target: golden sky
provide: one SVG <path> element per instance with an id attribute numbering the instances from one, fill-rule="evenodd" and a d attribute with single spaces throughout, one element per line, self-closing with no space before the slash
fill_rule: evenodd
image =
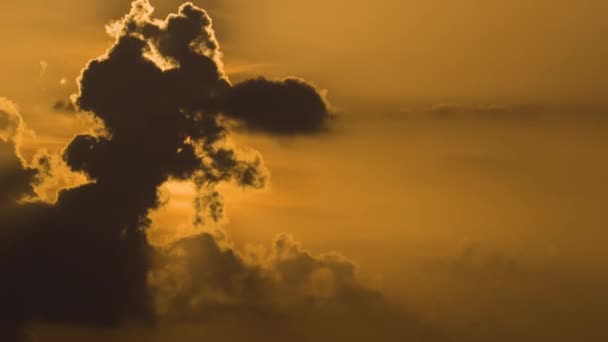
<path id="1" fill-rule="evenodd" d="M 197 187 L 190 181 L 170 181 L 158 191 L 164 205 L 147 207 L 151 221 L 145 240 L 172 262 L 163 272 L 151 267 L 147 281 L 155 292 L 155 304 L 170 312 L 151 326 L 126 314 L 126 324 L 119 325 L 75 320 L 71 315 L 54 315 L 51 300 L 30 316 L 1 312 L 26 320 L 25 330 L 34 341 L 188 341 L 206 338 L 223 341 L 292 339 L 296 341 L 363 341 L 373 338 L 390 341 L 407 336 L 415 341 L 598 341 L 607 338 L 605 310 L 608 305 L 607 244 L 608 170 L 608 44 L 608 2 L 599 0 L 428 1 L 298 0 L 195 0 L 193 4 L 209 11 L 226 73 L 235 88 L 243 81 L 262 75 L 272 80 L 292 75 L 307 80 L 332 106 L 325 130 L 284 135 L 283 127 L 249 119 L 248 105 L 236 98 L 226 117 L 244 122 L 229 135 L 246 168 L 259 153 L 269 174 L 265 185 L 219 184 L 217 188 L 223 197 L 225 217 L 202 228 L 192 224 Z M 85 176 L 71 172 L 60 156 L 74 135 L 93 131 L 92 118 L 55 104 L 79 93 L 92 97 L 89 110 L 105 121 L 110 115 L 103 105 L 131 89 L 98 100 L 95 93 L 114 88 L 83 88 L 77 81 L 89 61 L 103 55 L 117 40 L 107 34 L 105 25 L 129 12 L 131 0 L 24 0 L 1 4 L 0 39 L 5 47 L 0 55 L 1 112 L 18 112 L 23 121 L 18 146 L 26 167 L 43 167 L 36 160 L 44 150 L 56 171 L 37 191 L 41 199 L 55 201 L 56 190 L 85 182 Z M 248 270 L 255 266 L 280 279 L 281 309 L 275 312 L 242 294 L 230 296 L 207 283 L 238 267 Z M 190 293 L 189 306 L 213 298 L 213 309 L 193 318 L 170 304 L 183 285 L 167 286 L 172 275 L 191 285 L 202 280 L 204 292 Z M 372 292 L 383 297 L 368 316 L 358 311 L 360 307 L 337 295 L 348 288 L 357 299 Z M 154 0 L 156 18 L 178 11 L 181 0 Z M 224 254 L 190 262 L 177 258 L 180 253 L 204 254 L 220 245 Z M 8 232 L 1 257 L 26 254 Z M 219 236 L 191 251 L 185 242 L 198 238 L 204 228 Z M 351 262 L 357 266 L 355 283 L 341 284 Z M 0 149 L 0 168 L 8 169 L 14 158 Z M 100 171 L 100 180 L 114 174 L 110 165 Z M 303 303 L 312 298 L 324 303 L 321 309 Z M 293 289 L 289 279 L 306 278 Z M 180 61 L 177 52 L 159 52 Z M 293 248 L 283 255 L 282 243 Z M 141 155 L 154 154 L 154 145 Z M 29 303 L 16 308 L 39 308 Z"/>

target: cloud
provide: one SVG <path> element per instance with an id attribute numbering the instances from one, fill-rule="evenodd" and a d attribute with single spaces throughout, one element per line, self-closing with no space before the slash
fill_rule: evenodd
<path id="1" fill-rule="evenodd" d="M 22 119 L 15 105 L 11 102 L 5 99 L 0 98 L 0 214 L 6 210 L 6 206 L 11 206 L 16 204 L 20 200 L 26 197 L 34 195 L 33 185 L 36 181 L 37 171 L 27 166 L 24 161 L 19 152 L 19 148 L 23 128 Z"/>
<path id="2" fill-rule="evenodd" d="M 80 186 L 89 182 L 85 175 L 72 171 L 59 154 L 51 154 L 44 150 L 40 150 L 34 156 L 31 165 L 31 167 L 37 170 L 37 179 L 34 187 L 35 197 L 37 200 L 49 203 L 56 203 L 60 191 Z"/>
<path id="3" fill-rule="evenodd" d="M 104 125 L 103 134 L 78 134 L 63 150 L 61 158 L 40 152 L 32 164 L 37 170 L 27 168 L 16 152 L 22 123 L 20 117 L 1 112 L 0 127 L 7 137 L 0 147 L 0 153 L 7 155 L 9 172 L 0 173 L 2 188 L 1 199 L 14 201 L 21 195 L 34 195 L 34 184 L 40 180 L 39 200 L 17 205 L 0 213 L 0 273 L 4 275 L 0 287 L 0 317 L 11 317 L 1 323 L 4 337 L 15 341 L 29 324 L 66 325 L 115 329 L 127 322 L 154 322 L 169 316 L 185 320 L 210 318 L 214 312 L 231 312 L 250 316 L 266 310 L 272 314 L 287 317 L 294 313 L 290 308 L 293 303 L 301 314 L 314 315 L 318 302 L 337 303 L 343 315 L 353 303 L 364 313 L 367 306 L 381 305 L 381 296 L 357 283 L 352 262 L 337 256 L 314 257 L 285 235 L 275 242 L 272 252 L 260 262 L 250 262 L 220 239 L 205 234 L 179 241 L 167 251 L 150 246 L 146 232 L 150 224 L 149 213 L 163 204 L 158 188 L 170 179 L 195 183 L 198 194 L 193 206 L 197 213 L 196 225 L 202 225 L 207 218 L 217 222 L 223 214 L 221 195 L 216 189 L 217 184 L 228 182 L 251 188 L 263 188 L 269 176 L 261 157 L 257 152 L 244 153 L 230 142 L 226 117 L 241 122 L 247 127 L 270 134 L 307 134 L 321 131 L 328 115 L 327 104 L 314 87 L 302 80 L 286 79 L 282 81 L 252 80 L 233 86 L 223 71 L 220 50 L 206 12 L 188 2 L 164 20 L 152 19 L 153 7 L 145 0 L 135 0 L 128 15 L 107 27 L 116 40 L 106 54 L 89 62 L 79 78 L 79 91 L 72 102 L 57 102 L 55 110 L 89 112 Z M 190 286 L 172 290 L 171 283 L 183 281 L 188 276 Z M 159 315 L 159 301 L 164 297 L 167 316 Z M 165 281 L 150 282 L 150 277 L 165 272 Z M 82 178 L 74 184 L 73 173 L 79 173 Z"/>
<path id="4" fill-rule="evenodd" d="M 380 294 L 362 285 L 356 277 L 355 266 L 351 261 L 335 253 L 316 256 L 305 250 L 290 236 L 286 234 L 279 235 L 275 240 L 269 253 L 252 252 L 248 253 L 240 253 L 231 247 L 223 234 L 204 233 L 199 235 L 180 240 L 165 251 L 160 267 L 152 274 L 154 287 L 166 292 L 156 297 L 164 303 L 158 306 L 168 313 L 191 319 L 210 317 L 226 312 L 248 310 L 252 313 L 289 311 L 296 307 L 305 307 L 312 304 L 320 307 L 340 304 L 357 306 L 374 303 L 381 298 Z"/>
<path id="5" fill-rule="evenodd" d="M 3 213 L 7 205 L 14 205 L 20 200 L 26 197 L 34 195 L 33 184 L 36 179 L 37 171 L 24 165 L 22 160 L 18 155 L 14 142 L 9 142 L 0 140 L 0 215 Z"/>
<path id="6" fill-rule="evenodd" d="M 242 120 L 246 128 L 256 131 L 268 132 L 280 134 L 314 133 L 325 129 L 329 115 L 329 107 L 327 102 L 315 86 L 303 80 L 296 78 L 287 78 L 276 81 L 259 78 L 245 81 L 234 86 L 227 96 L 225 102 L 225 114 L 232 118 Z"/>
<path id="7" fill-rule="evenodd" d="M 4 98 L 0 98 L 0 139 L 6 141 L 20 142 L 23 127 L 23 121 L 21 116 L 18 111 L 17 106 L 12 102 Z"/>
<path id="8" fill-rule="evenodd" d="M 450 340 L 433 326 L 386 301 L 380 293 L 363 285 L 357 278 L 355 265 L 341 255 L 334 253 L 315 255 L 304 249 L 289 235 L 281 234 L 274 241 L 270 250 L 252 249 L 239 251 L 230 245 L 223 233 L 206 232 L 181 240 L 160 251 L 149 280 L 156 303 L 158 322 L 153 326 L 128 326 L 118 329 L 94 332 L 75 327 L 33 327 L 29 332 L 40 339 L 51 336 L 121 341 L 127 341 L 134 338 L 143 341 L 158 341 L 167 336 L 180 341 L 195 341 L 204 338 L 221 341 L 345 341 L 367 341 L 371 339 L 432 342 Z"/>

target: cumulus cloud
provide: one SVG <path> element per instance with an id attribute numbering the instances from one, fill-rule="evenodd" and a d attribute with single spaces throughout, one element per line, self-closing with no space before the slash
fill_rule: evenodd
<path id="1" fill-rule="evenodd" d="M 402 341 L 448 341 L 449 339 L 434 327 L 385 300 L 380 293 L 365 286 L 357 279 L 355 264 L 337 253 L 316 255 L 306 250 L 289 235 L 283 233 L 275 239 L 270 250 L 252 249 L 240 251 L 230 245 L 223 232 L 207 232 L 181 240 L 159 251 L 149 279 L 159 320 L 154 327 L 130 326 L 96 333 L 72 326 L 64 327 L 37 326 L 31 330 L 32 335 L 42 340 L 56 336 L 95 340 L 127 341 L 135 338 L 141 341 L 160 341 L 168 337 L 180 341 L 196 341 L 204 338 L 220 341 L 362 341 L 374 339 Z"/>
<path id="2" fill-rule="evenodd" d="M 11 341 L 22 339 L 26 325 L 41 324 L 115 328 L 127 322 L 155 323 L 160 320 L 203 321 L 220 312 L 254 317 L 263 311 L 273 317 L 283 317 L 298 322 L 298 317 L 312 317 L 323 311 L 334 321 L 346 313 L 359 312 L 363 315 L 374 307 L 384 315 L 387 311 L 381 296 L 358 282 L 353 263 L 334 253 L 315 257 L 286 235 L 277 238 L 269 254 L 238 253 L 223 237 L 206 233 L 181 240 L 163 250 L 149 244 L 146 231 L 150 224 L 149 213 L 163 205 L 158 188 L 169 180 L 193 182 L 198 192 L 193 208 L 197 213 L 194 225 L 202 225 L 207 218 L 217 222 L 223 215 L 221 195 L 215 186 L 228 181 L 242 187 L 264 188 L 269 175 L 258 152 L 245 153 L 231 144 L 227 119 L 269 134 L 307 134 L 322 131 L 329 114 L 327 102 L 314 86 L 302 80 L 292 78 L 276 81 L 258 79 L 232 85 L 223 71 L 220 49 L 206 11 L 187 2 L 164 20 L 153 19 L 153 8 L 147 0 L 135 0 L 128 14 L 107 28 L 117 41 L 104 55 L 87 63 L 79 79 L 79 91 L 72 102 L 57 102 L 55 110 L 89 112 L 103 124 L 104 134 L 81 134 L 74 137 L 59 157 L 40 152 L 29 169 L 16 153 L 22 118 L 0 111 L 0 128 L 5 137 L 0 144 L 1 160 L 9 162 L 0 175 L 3 186 L 0 199 L 14 201 L 21 195 L 34 195 L 33 185 L 39 181 L 39 200 L 13 206 L 0 214 L 0 273 L 4 276 L 0 286 L 0 309 L 2 338 Z M 80 185 L 64 177 L 80 173 Z"/>
<path id="3" fill-rule="evenodd" d="M 159 266 L 152 274 L 153 287 L 162 292 L 156 298 L 162 302 L 158 307 L 171 315 L 176 315 L 191 319 L 210 317 L 223 312 L 249 310 L 253 313 L 259 311 L 278 312 L 308 305 L 313 303 L 321 307 L 333 303 L 341 302 L 350 305 L 370 304 L 381 297 L 378 293 L 362 285 L 356 277 L 355 266 L 352 262 L 340 255 L 335 253 L 316 256 L 305 250 L 288 234 L 277 236 L 269 253 L 256 252 L 240 253 L 231 246 L 222 234 L 203 233 L 199 235 L 183 239 L 175 243 L 165 250 Z"/>

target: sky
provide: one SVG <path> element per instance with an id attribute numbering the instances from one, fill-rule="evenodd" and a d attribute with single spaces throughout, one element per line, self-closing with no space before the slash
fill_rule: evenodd
<path id="1" fill-rule="evenodd" d="M 47 1 L 25 0 L 0 5 L 6 17 L 0 24 L 0 37 L 5 47 L 0 56 L 0 214 L 1 301 L 0 338 L 9 341 L 192 341 L 206 338 L 217 341 L 369 341 L 561 341 L 606 339 L 607 270 L 608 138 L 608 46 L 607 2 L 596 0 L 433 1 L 295 0 L 198 0 L 187 6 L 178 0 L 63 0 Z"/>

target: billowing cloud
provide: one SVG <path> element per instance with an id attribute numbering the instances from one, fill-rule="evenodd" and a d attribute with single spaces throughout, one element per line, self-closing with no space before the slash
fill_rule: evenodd
<path id="1" fill-rule="evenodd" d="M 2 199 L 14 199 L 23 194 L 33 195 L 32 185 L 37 171 L 47 178 L 58 178 L 57 173 L 79 172 L 88 182 L 60 190 L 55 202 L 42 200 L 18 205 L 0 215 L 0 273 L 4 276 L 0 286 L 1 315 L 3 336 L 15 341 L 29 324 L 61 324 L 90 327 L 115 328 L 126 322 L 156 322 L 160 320 L 202 321 L 223 312 L 250 315 L 265 312 L 274 317 L 307 317 L 326 311 L 332 320 L 354 309 L 363 315 L 373 307 L 386 314 L 382 296 L 359 283 L 353 263 L 337 255 L 312 256 L 286 235 L 277 238 L 269 254 L 246 255 L 233 249 L 224 238 L 206 233 L 178 241 L 164 250 L 149 244 L 146 231 L 150 224 L 149 212 L 163 205 L 158 188 L 169 180 L 194 182 L 198 193 L 193 209 L 197 212 L 194 225 L 202 225 L 207 218 L 217 222 L 223 214 L 221 195 L 216 189 L 217 184 L 228 182 L 251 188 L 264 188 L 268 173 L 259 154 L 242 152 L 231 144 L 226 118 L 243 123 L 245 127 L 271 134 L 301 134 L 321 131 L 329 114 L 327 103 L 312 84 L 293 78 L 280 81 L 252 80 L 233 86 L 223 72 L 220 49 L 206 12 L 190 3 L 185 4 L 164 20 L 152 19 L 153 9 L 147 0 L 135 0 L 129 14 L 107 27 L 116 40 L 106 54 L 89 62 L 79 79 L 79 91 L 73 103 L 58 103 L 55 109 L 88 112 L 104 125 L 103 134 L 82 134 L 75 136 L 63 151 L 62 161 L 40 152 L 32 163 L 39 171 L 29 170 L 16 154 L 16 138 L 22 120 L 2 114 L 1 127 L 10 136 L 0 151 L 7 154 L 11 172 L 0 174 L 0 180 L 15 185 L 15 189 L 3 187 Z M 67 182 L 60 179 L 49 186 L 56 187 Z"/>
<path id="2" fill-rule="evenodd" d="M 158 268 L 152 274 L 152 287 L 162 292 L 156 298 L 162 302 L 158 307 L 170 315 L 175 315 L 190 319 L 198 319 L 202 317 L 212 317 L 223 312 L 239 311 L 247 310 L 253 313 L 260 311 L 275 313 L 315 303 L 321 307 L 338 303 L 355 306 L 372 304 L 380 297 L 379 293 L 365 287 L 357 280 L 354 263 L 336 253 L 315 256 L 305 250 L 289 235 L 283 234 L 277 237 L 273 243 L 271 251 L 267 253 L 258 252 L 240 253 L 231 246 L 221 234 L 204 233 L 193 237 L 183 239 L 170 246 L 165 252 Z"/>
<path id="3" fill-rule="evenodd" d="M 29 333 L 41 340 L 52 340 L 55 335 L 62 338 L 121 341 L 127 341 L 135 338 L 141 341 L 160 341 L 168 337 L 180 341 L 196 341 L 204 338 L 220 341 L 346 341 L 368 341 L 372 339 L 433 342 L 449 340 L 445 335 L 429 324 L 385 300 L 380 293 L 363 285 L 357 278 L 355 265 L 341 255 L 334 253 L 315 255 L 304 249 L 288 234 L 281 234 L 274 241 L 269 251 L 254 249 L 239 251 L 229 244 L 222 232 L 208 232 L 180 240 L 164 249 L 158 251 L 155 265 L 150 275 L 150 287 L 154 297 L 158 320 L 154 326 L 129 325 L 116 329 L 95 332 L 73 326 L 35 326 Z"/>

